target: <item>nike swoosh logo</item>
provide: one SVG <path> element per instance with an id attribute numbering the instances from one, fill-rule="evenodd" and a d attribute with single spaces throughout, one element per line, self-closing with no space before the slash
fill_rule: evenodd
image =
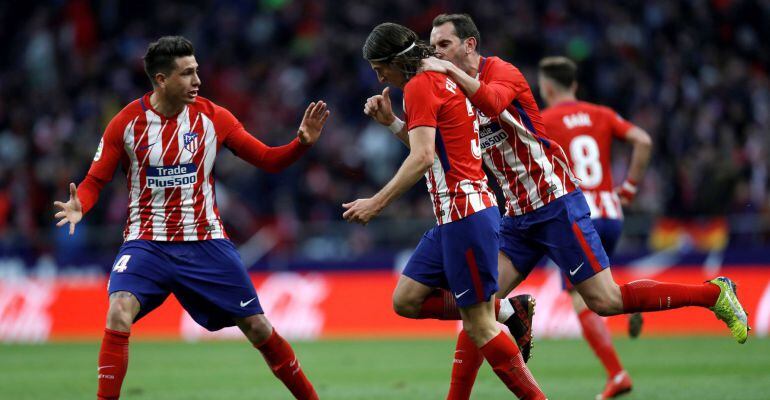
<path id="1" fill-rule="evenodd" d="M 242 308 L 245 307 L 251 303 L 255 300 L 256 300 L 256 296 L 255 298 L 252 298 L 252 299 L 245 302 L 243 301 L 240 302 L 240 305 Z"/>
<path id="2" fill-rule="evenodd" d="M 570 272 L 570 276 L 574 276 L 580 269 L 584 264 L 584 262 L 581 263 L 581 264 L 577 266 L 574 270 L 570 269 L 569 274 Z"/>
<path id="3" fill-rule="evenodd" d="M 458 299 L 469 291 L 471 290 L 469 289 L 466 290 L 459 294 L 455 293 L 454 295 L 456 299 Z"/>
<path id="4" fill-rule="evenodd" d="M 108 366 L 104 366 L 98 367 L 98 371 L 103 370 L 101 369 L 115 367 L 114 365 L 106 365 Z"/>
<path id="5" fill-rule="evenodd" d="M 157 143 L 157 142 L 147 145 L 143 146 L 141 146 L 137 149 L 140 150 L 144 150 L 148 149 L 153 146 L 153 145 Z"/>

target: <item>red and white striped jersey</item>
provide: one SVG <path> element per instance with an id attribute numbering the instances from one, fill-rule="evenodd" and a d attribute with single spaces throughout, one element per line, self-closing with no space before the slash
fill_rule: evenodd
<path id="1" fill-rule="evenodd" d="M 202 97 L 198 97 L 193 104 L 187 105 L 178 115 L 168 118 L 155 111 L 150 104 L 150 92 L 127 106 L 113 118 L 106 129 L 87 176 L 77 190 L 85 213 L 93 206 L 102 187 L 110 181 L 119 162 L 126 174 L 129 198 L 127 223 L 124 232 L 124 240 L 140 239 L 162 241 L 186 241 L 227 238 L 217 207 L 212 169 L 220 146 L 224 145 L 249 162 L 270 171 L 276 171 L 288 165 L 301 155 L 306 147 L 296 140 L 286 146 L 268 147 L 246 132 L 238 120 L 227 110 Z"/>
<path id="2" fill-rule="evenodd" d="M 547 136 L 538 108 L 526 79 L 516 67 L 496 57 L 481 58 L 479 69 L 480 87 L 470 100 L 479 110 L 481 148 L 484 153 L 484 162 L 494 175 L 503 191 L 506 201 L 506 214 L 510 216 L 520 215 L 537 209 L 574 190 L 576 185 L 565 154 L 561 147 Z"/>
<path id="3" fill-rule="evenodd" d="M 586 102 L 574 101 L 560 103 L 543 111 L 542 115 L 547 131 L 552 138 L 567 149 L 572 168 L 577 178 L 591 210 L 591 218 L 623 219 L 623 213 L 619 197 L 614 191 L 614 186 L 611 174 L 611 145 L 614 137 L 624 140 L 628 131 L 634 126 L 610 108 Z"/>
<path id="4" fill-rule="evenodd" d="M 433 165 L 426 173 L 427 186 L 433 203 L 434 213 L 439 225 L 464 218 L 474 213 L 496 205 L 495 197 L 488 187 L 486 176 L 482 168 L 482 156 L 479 144 L 479 129 L 476 111 L 454 81 L 444 74 L 432 72 L 419 73 L 407 83 L 404 89 L 404 108 L 406 116 L 406 124 L 408 131 L 420 126 L 435 127 L 435 153 Z"/>

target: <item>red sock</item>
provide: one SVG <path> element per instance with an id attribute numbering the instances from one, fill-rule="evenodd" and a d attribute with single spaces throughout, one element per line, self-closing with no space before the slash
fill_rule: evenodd
<path id="1" fill-rule="evenodd" d="M 577 315 L 582 328 L 582 332 L 584 337 L 605 368 L 609 377 L 613 377 L 623 369 L 612 343 L 610 334 L 603 320 L 595 313 L 589 309 L 585 309 Z"/>
<path id="2" fill-rule="evenodd" d="M 484 359 L 481 353 L 464 330 L 458 336 L 451 376 L 450 389 L 446 400 L 468 400 L 470 396 L 478 371 Z"/>
<path id="3" fill-rule="evenodd" d="M 254 345 L 262 354 L 275 376 L 279 378 L 290 391 L 296 399 L 307 400 L 317 400 L 318 396 L 313 387 L 301 369 L 299 361 L 290 346 L 274 329 L 269 338 L 259 345 Z"/>
<path id="4" fill-rule="evenodd" d="M 623 304 L 624 313 L 659 311 L 689 306 L 711 307 L 715 304 L 720 293 L 719 287 L 710 283 L 692 285 L 686 284 L 667 283 L 650 280 L 637 280 L 620 286 Z"/>
<path id="5" fill-rule="evenodd" d="M 440 289 L 436 289 L 428 295 L 422 304 L 418 318 L 423 319 L 456 320 L 460 320 L 461 318 L 455 299 L 451 291 Z M 500 309 L 500 299 L 495 298 L 495 318 L 498 314 Z"/>
<path id="6" fill-rule="evenodd" d="M 520 399 L 533 400 L 547 399 L 538 386 L 534 378 L 524 362 L 518 347 L 502 332 L 492 339 L 479 349 L 498 376 L 513 393 Z"/>
<path id="7" fill-rule="evenodd" d="M 127 369 L 129 352 L 128 348 L 130 332 L 123 332 L 105 329 L 105 331 L 98 359 L 98 379 L 97 400 L 115 400 L 119 398 L 122 385 Z"/>

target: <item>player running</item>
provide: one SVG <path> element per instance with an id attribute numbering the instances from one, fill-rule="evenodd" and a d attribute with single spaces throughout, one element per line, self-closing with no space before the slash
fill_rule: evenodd
<path id="1" fill-rule="evenodd" d="M 264 315 L 254 287 L 236 250 L 226 234 L 217 208 L 212 170 L 220 147 L 227 147 L 239 157 L 266 171 L 277 172 L 293 163 L 318 139 L 329 113 L 324 102 L 311 103 L 306 110 L 295 139 L 285 146 L 269 147 L 253 137 L 229 111 L 198 95 L 201 84 L 192 42 L 180 36 L 166 36 L 150 44 L 144 57 L 145 70 L 152 83 L 153 91 L 130 103 L 111 120 L 100 143 L 89 172 L 78 188 L 71 182 L 69 202 L 54 202 L 59 209 L 57 227 L 69 223 L 69 234 L 74 233 L 75 226 L 97 201 L 100 190 L 110 181 L 118 164 L 125 170 L 129 195 L 128 215 L 123 244 L 118 253 L 108 282 L 109 304 L 106 327 L 98 361 L 98 400 L 118 399 L 128 365 L 128 347 L 131 325 L 161 305 L 171 292 L 197 323 L 212 332 L 236 324 L 256 349 L 260 351 L 269 367 L 297 399 L 319 399 L 290 345 L 278 334 Z"/>
<path id="2" fill-rule="evenodd" d="M 495 176 L 503 190 L 506 202 L 506 214 L 502 221 L 499 266 L 499 297 L 505 296 L 527 276 L 540 258 L 547 254 L 562 269 L 590 309 L 602 316 L 648 311 L 659 311 L 688 306 L 708 307 L 728 325 L 734 338 L 740 343 L 746 342 L 748 327 L 746 315 L 735 294 L 735 286 L 728 278 L 720 277 L 703 284 L 689 285 L 642 280 L 622 285 L 615 284 L 610 271 L 608 258 L 590 219 L 590 210 L 581 192 L 574 183 L 566 156 L 559 145 L 547 137 L 535 100 L 527 82 L 516 67 L 496 57 L 483 57 L 476 51 L 481 36 L 469 15 L 440 15 L 434 19 L 431 41 L 441 59 L 429 58 L 422 62 L 424 70 L 445 73 L 451 77 L 479 110 L 481 129 L 480 139 L 485 163 Z M 473 348 L 467 346 L 460 354 L 466 358 L 454 363 L 449 398 L 468 398 L 476 372 L 467 366 L 479 367 L 478 354 L 473 354 Z M 399 121 L 392 113 L 386 119 L 380 109 L 390 110 L 390 102 L 385 96 L 375 96 L 372 102 L 377 110 L 371 113 L 381 123 L 398 129 Z M 465 388 L 458 396 L 453 396 L 455 387 Z M 411 306 L 419 310 L 420 303 Z"/>
<path id="3" fill-rule="evenodd" d="M 369 61 L 381 83 L 394 85 L 404 89 L 405 127 L 410 153 L 396 174 L 386 186 L 372 197 L 342 204 L 347 209 L 342 216 L 348 221 L 365 224 L 425 175 L 438 225 L 425 233 L 406 266 L 394 292 L 394 305 L 397 310 L 404 294 L 419 295 L 425 300 L 436 286 L 449 289 L 456 300 L 463 323 L 463 331 L 470 340 L 476 354 L 480 353 L 510 390 L 522 399 L 545 399 L 528 369 L 517 346 L 498 328 L 494 316 L 493 294 L 497 291 L 497 267 L 498 233 L 500 217 L 493 194 L 487 187 L 487 180 L 483 170 L 476 111 L 453 80 L 443 74 L 428 72 L 415 75 L 421 60 L 434 53 L 427 44 L 419 42 L 416 34 L 405 26 L 389 23 L 377 25 L 369 35 L 363 47 L 364 58 Z"/>
<path id="4" fill-rule="evenodd" d="M 636 185 L 642 178 L 650 158 L 652 140 L 644 130 L 630 123 L 609 108 L 577 100 L 576 95 L 577 86 L 576 77 L 577 68 L 574 62 L 564 57 L 547 57 L 539 63 L 538 81 L 541 96 L 549 108 L 542 112 L 543 121 L 549 136 L 568 150 L 567 154 L 590 209 L 592 221 L 608 257 L 612 257 L 622 230 L 623 213 L 621 205 L 629 205 L 633 200 L 637 190 Z M 587 308 L 582 298 L 562 272 L 563 285 L 570 295 L 581 326 L 583 335 L 606 370 L 608 378 L 604 390 L 597 398 L 602 399 L 614 398 L 631 390 L 632 382 L 628 373 L 622 366 L 612 343 L 610 334 L 603 320 Z M 610 168 L 611 146 L 614 137 L 632 143 L 633 148 L 630 166 L 626 180 L 618 188 L 614 188 Z M 630 330 L 632 337 L 637 335 L 641 326 L 641 314 L 632 315 Z"/>

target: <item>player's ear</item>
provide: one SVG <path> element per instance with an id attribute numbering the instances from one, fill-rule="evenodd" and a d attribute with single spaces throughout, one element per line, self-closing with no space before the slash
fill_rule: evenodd
<path id="1" fill-rule="evenodd" d="M 475 37 L 470 37 L 465 40 L 466 46 L 466 54 L 470 54 L 474 52 L 476 50 L 477 42 Z"/>
<path id="2" fill-rule="evenodd" d="M 159 72 L 155 74 L 154 79 L 156 86 L 160 88 L 164 87 L 166 82 L 166 77 L 163 73 Z"/>

